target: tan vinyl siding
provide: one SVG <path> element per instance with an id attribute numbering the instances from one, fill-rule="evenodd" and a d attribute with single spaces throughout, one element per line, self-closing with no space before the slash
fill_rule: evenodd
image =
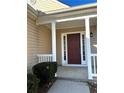
<path id="1" fill-rule="evenodd" d="M 41 27 L 43 26 L 39 27 L 39 34 L 38 47 L 38 51 L 39 49 L 38 53 L 41 54 L 50 54 L 51 52 L 51 31 L 50 31 L 46 29 L 43 29 L 46 27 Z"/>
<path id="2" fill-rule="evenodd" d="M 27 62 L 28 70 L 31 69 L 32 65 L 34 65 L 37 61 L 36 55 L 38 50 L 37 48 L 38 42 L 38 35 L 37 30 L 38 32 L 38 26 L 35 25 L 35 21 L 29 18 L 27 20 Z"/>
<path id="3" fill-rule="evenodd" d="M 28 17 L 27 20 L 27 61 L 28 71 L 31 71 L 32 66 L 37 63 L 38 63 L 37 57 L 36 55 L 40 53 L 41 54 L 47 53 L 51 53 L 51 39 L 50 35 L 51 37 L 50 33 L 51 35 L 50 31 L 49 31 L 42 26 L 37 26 L 35 20 L 32 19 Z"/>
<path id="4" fill-rule="evenodd" d="M 73 28 L 61 29 L 57 29 L 57 61 L 60 66 L 62 63 L 62 58 L 61 60 L 62 53 L 61 40 L 61 35 L 62 33 L 71 32 L 84 31 L 85 31 L 85 28 L 81 27 L 76 27 L 78 28 Z M 92 32 L 95 33 L 93 38 L 95 39 L 91 39 L 91 44 L 92 42 L 91 46 L 92 45 L 96 44 L 96 32 L 97 34 L 96 30 L 96 26 L 92 26 L 91 29 Z M 93 47 L 90 47 L 93 49 L 91 49 L 93 53 L 96 53 L 97 51 L 97 49 Z"/>

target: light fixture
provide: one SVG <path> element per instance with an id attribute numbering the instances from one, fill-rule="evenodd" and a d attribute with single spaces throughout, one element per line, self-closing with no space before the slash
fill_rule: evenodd
<path id="1" fill-rule="evenodd" d="M 93 37 L 93 32 L 90 32 L 90 37 Z"/>

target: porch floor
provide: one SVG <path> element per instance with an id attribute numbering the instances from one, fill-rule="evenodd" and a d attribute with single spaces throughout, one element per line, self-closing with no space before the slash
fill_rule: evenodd
<path id="1" fill-rule="evenodd" d="M 84 80 L 88 80 L 88 72 L 87 67 L 77 67 L 63 66 L 58 66 L 57 72 L 57 76 L 58 78 L 71 79 Z"/>
<path id="2" fill-rule="evenodd" d="M 89 88 L 87 83 L 74 81 L 66 80 L 64 80 L 58 79 L 49 90 L 47 93 L 90 93 Z"/>

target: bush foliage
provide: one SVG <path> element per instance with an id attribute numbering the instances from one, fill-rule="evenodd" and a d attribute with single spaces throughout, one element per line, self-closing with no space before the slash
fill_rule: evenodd
<path id="1" fill-rule="evenodd" d="M 27 93 L 36 93 L 37 91 L 39 80 L 35 75 L 31 74 L 27 74 Z"/>
<path id="2" fill-rule="evenodd" d="M 34 65 L 32 69 L 34 74 L 36 75 L 39 80 L 40 78 L 40 85 L 41 87 L 44 83 L 49 82 L 55 77 L 55 73 L 57 72 L 57 62 L 41 62 L 43 63 L 39 63 L 35 65 Z"/>

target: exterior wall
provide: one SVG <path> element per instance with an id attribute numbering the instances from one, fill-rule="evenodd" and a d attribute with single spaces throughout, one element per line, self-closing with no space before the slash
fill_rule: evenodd
<path id="1" fill-rule="evenodd" d="M 30 72 L 33 65 L 37 63 L 38 61 L 37 62 L 37 57 L 36 55 L 40 53 L 41 54 L 51 53 L 51 35 L 50 31 L 49 31 L 42 26 L 37 26 L 35 20 L 31 19 L 32 18 L 27 17 L 27 68 L 28 72 Z"/>
<path id="2" fill-rule="evenodd" d="M 52 49 L 51 42 L 51 30 L 50 32 L 47 28 L 46 30 L 45 27 L 41 26 L 39 28 L 39 33 L 38 46 L 38 53 L 41 54 L 51 54 L 51 47 Z"/>
<path id="3" fill-rule="evenodd" d="M 34 64 L 38 63 L 37 62 L 37 56 L 35 55 L 40 54 L 50 54 L 51 52 L 51 31 L 49 31 L 46 27 L 42 26 L 37 26 L 35 20 L 32 19 L 28 17 L 27 20 L 27 64 L 29 72 L 31 68 Z M 61 50 L 62 50 L 61 45 L 61 35 L 62 33 L 71 32 L 81 31 L 85 31 L 85 28 L 81 27 L 76 27 L 78 28 L 71 28 L 61 29 L 57 29 L 56 37 L 57 41 L 57 61 L 60 66 L 61 64 L 61 59 L 62 61 L 61 56 L 62 56 L 61 53 L 62 55 Z M 97 44 L 97 35 L 96 26 L 92 26 L 94 27 L 91 27 L 91 31 L 93 32 L 93 37 L 91 37 L 91 52 L 93 53 L 97 53 L 97 48 L 93 46 Z"/>
<path id="4" fill-rule="evenodd" d="M 62 59 L 61 60 L 62 53 L 61 40 L 61 35 L 62 33 L 71 32 L 81 31 L 85 31 L 85 28 L 81 27 L 76 27 L 78 28 L 73 28 L 61 29 L 57 29 L 57 38 L 56 36 L 57 40 L 57 61 L 59 65 L 63 64 L 61 63 Z M 97 50 L 94 46 L 93 48 L 93 45 L 96 44 L 96 38 L 97 40 L 96 35 L 97 35 L 96 32 L 97 34 L 96 30 L 96 26 L 92 26 L 91 29 L 91 31 L 94 33 L 94 37 L 91 37 L 91 45 L 92 45 L 91 49 L 92 53 L 97 53 Z"/>

